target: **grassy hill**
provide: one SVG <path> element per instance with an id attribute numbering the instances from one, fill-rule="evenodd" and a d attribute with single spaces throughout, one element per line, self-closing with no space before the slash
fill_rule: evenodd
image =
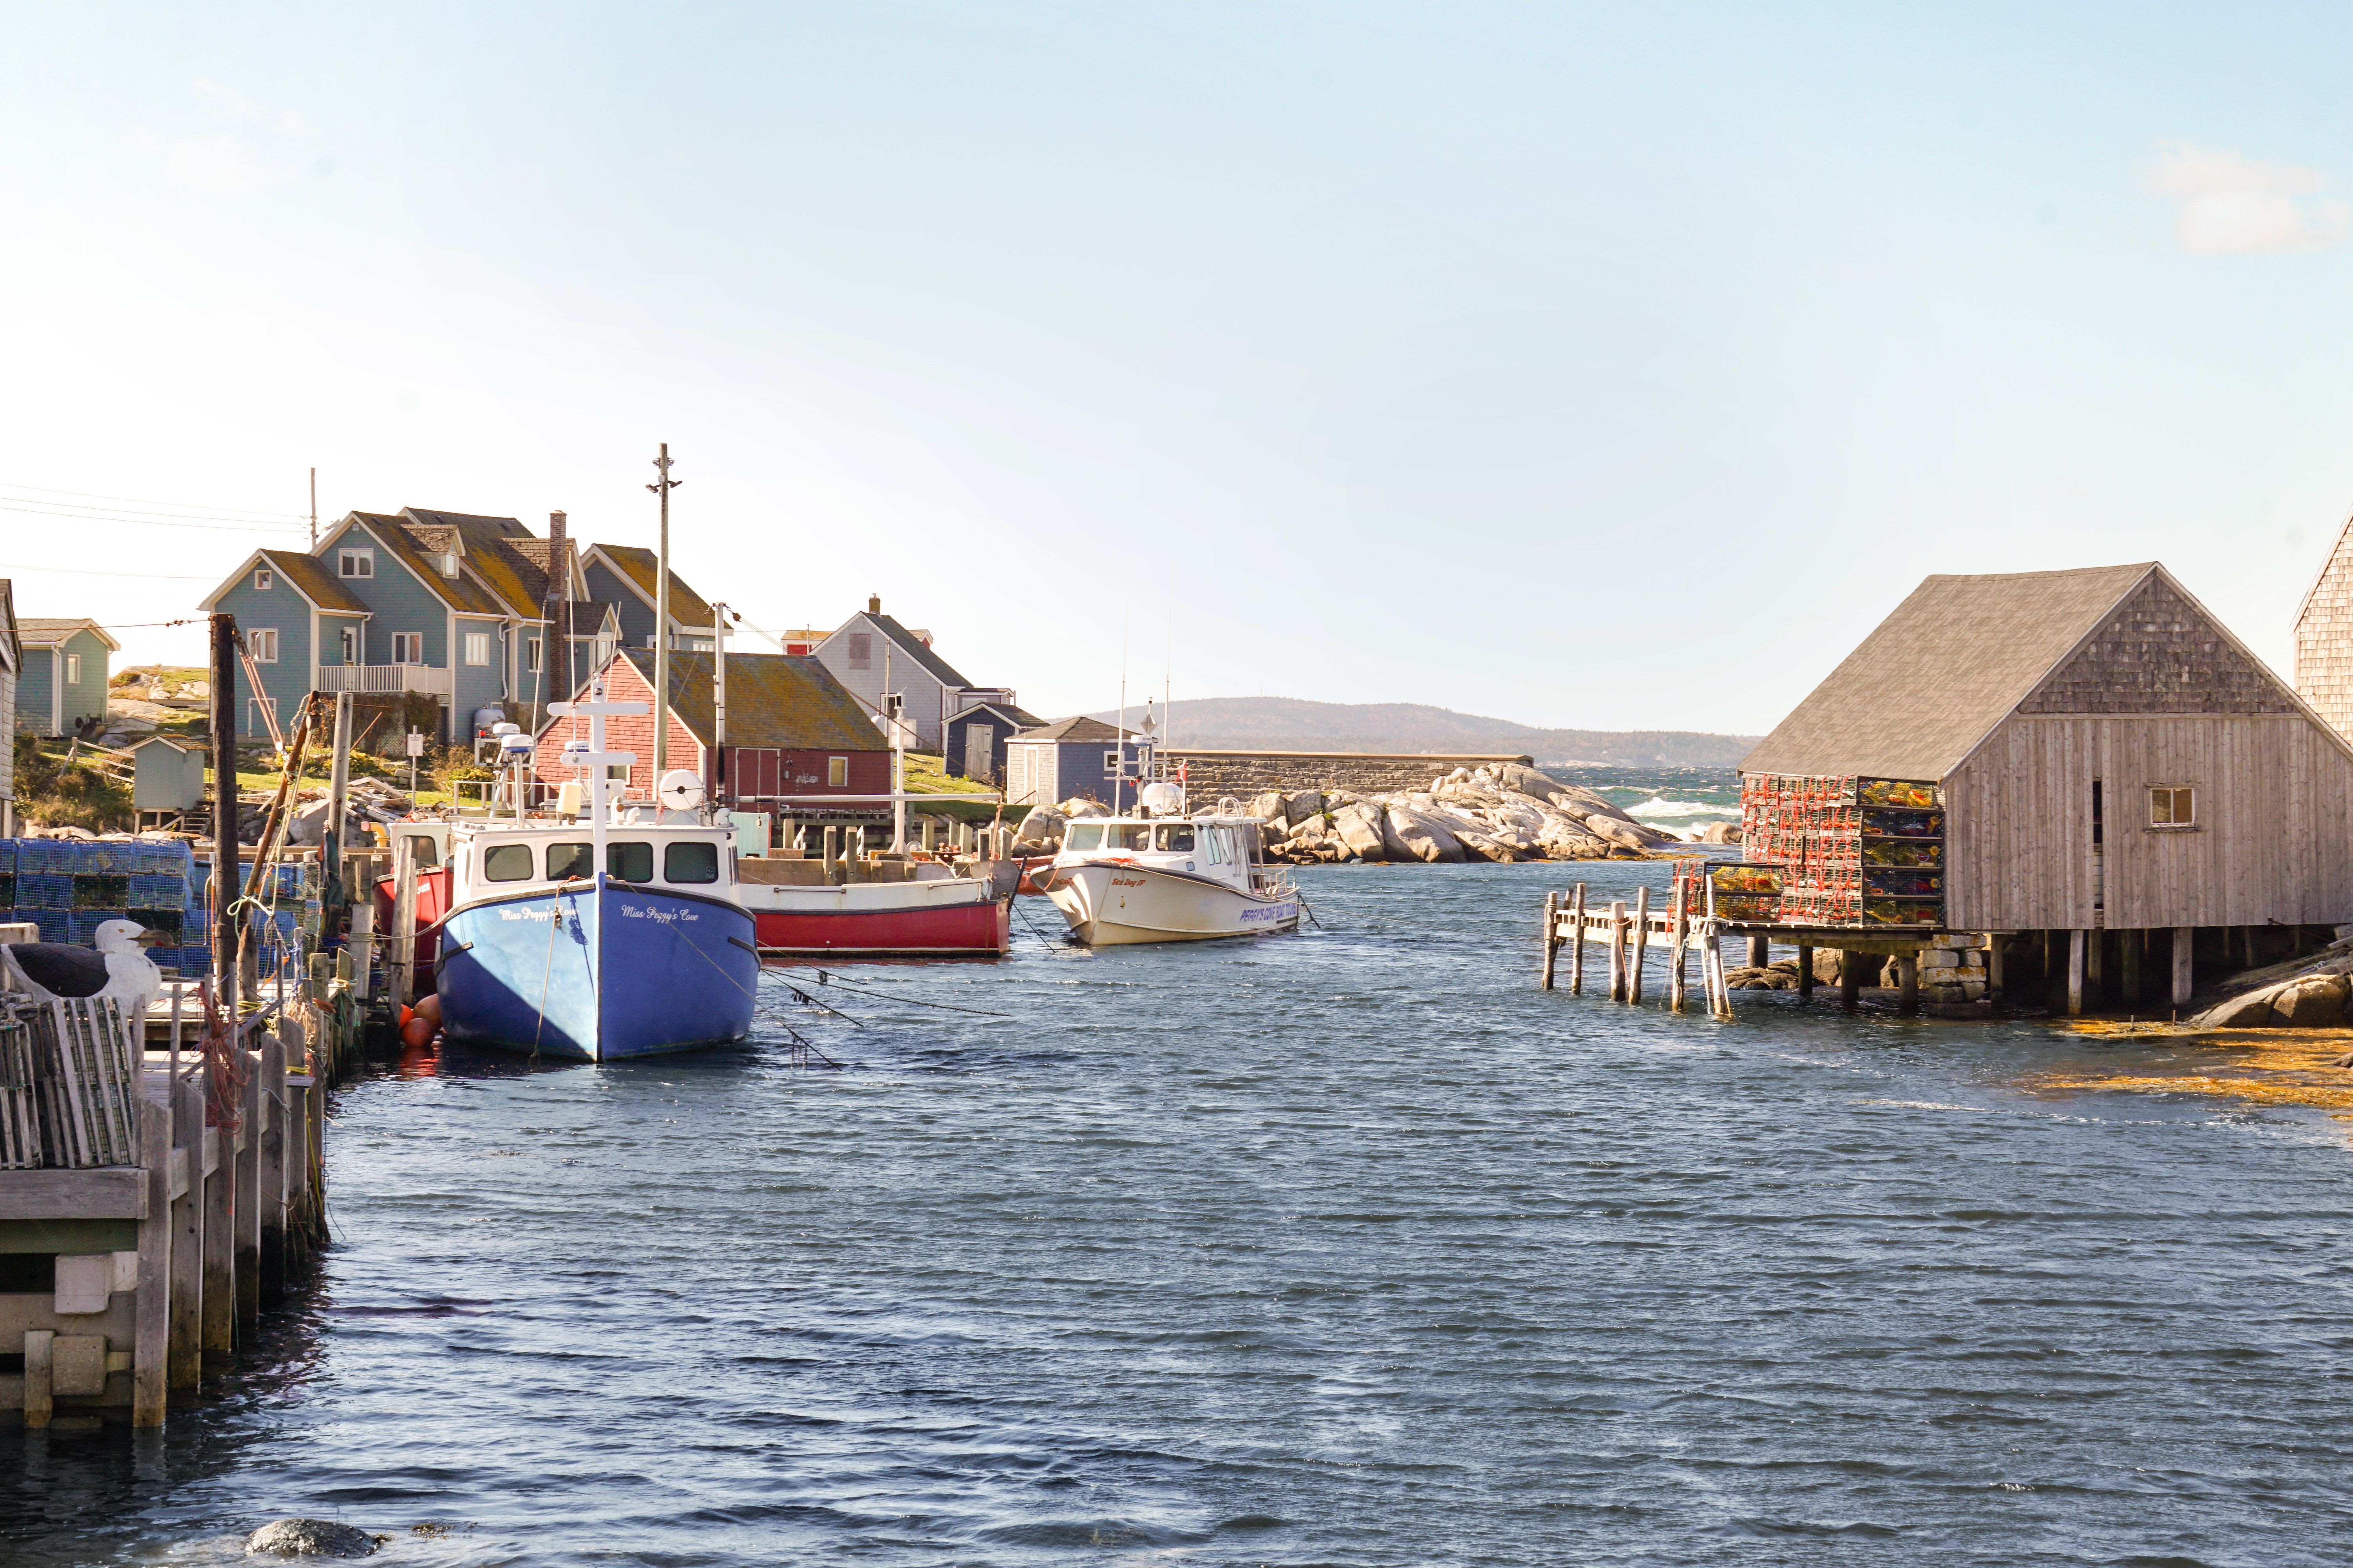
<path id="1" fill-rule="evenodd" d="M 1405 752 L 1507 752 L 1529 754 L 1539 763 L 1730 767 L 1753 747 L 1758 738 L 1671 731 L 1609 731 L 1540 728 L 1419 704 L 1342 704 L 1270 697 L 1178 700 L 1166 732 L 1178 748 Z M 1115 711 L 1093 716 L 1113 722 Z M 1131 725 L 1140 714 L 1140 706 L 1129 713 Z"/>

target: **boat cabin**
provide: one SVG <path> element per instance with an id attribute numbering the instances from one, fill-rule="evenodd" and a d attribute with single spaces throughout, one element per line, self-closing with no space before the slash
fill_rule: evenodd
<path id="1" fill-rule="evenodd" d="M 575 823 L 519 827 L 502 825 L 458 834 L 452 845 L 453 905 L 588 879 L 594 866 L 594 846 L 587 827 Z M 732 827 L 621 825 L 607 828 L 605 869 L 615 881 L 643 886 L 659 886 L 723 899 L 734 899 L 736 849 Z"/>
<path id="2" fill-rule="evenodd" d="M 1085 860 L 1132 859 L 1139 864 L 1205 876 L 1242 888 L 1250 887 L 1252 868 L 1259 859 L 1260 835 L 1256 819 L 1244 817 L 1156 817 L 1076 819 L 1066 826 L 1059 864 Z"/>

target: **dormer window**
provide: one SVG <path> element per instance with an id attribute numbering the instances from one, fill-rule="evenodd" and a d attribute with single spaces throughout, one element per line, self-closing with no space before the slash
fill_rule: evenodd
<path id="1" fill-rule="evenodd" d="M 339 552 L 339 575 L 346 579 L 368 579 L 374 576 L 373 553 L 371 547 L 344 548 Z"/>
<path id="2" fill-rule="evenodd" d="M 273 575 L 270 570 L 264 568 L 259 568 L 254 574 L 253 587 L 258 591 L 269 591 L 273 585 Z"/>
<path id="3" fill-rule="evenodd" d="M 438 566 L 441 574 L 448 578 L 454 579 L 458 577 L 459 570 L 458 553 L 452 550 L 442 552 L 438 559 Z"/>

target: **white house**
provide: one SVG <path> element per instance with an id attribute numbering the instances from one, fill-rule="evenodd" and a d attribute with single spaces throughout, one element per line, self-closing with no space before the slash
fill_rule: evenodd
<path id="1" fill-rule="evenodd" d="M 928 633 L 912 631 L 881 612 L 880 596 L 873 596 L 863 613 L 856 614 L 817 645 L 812 656 L 863 704 L 879 716 L 886 691 L 896 691 L 904 697 L 902 714 L 913 732 L 915 750 L 944 752 L 948 721 L 977 703 L 1014 704 L 1012 689 L 973 685 L 933 649 Z"/>

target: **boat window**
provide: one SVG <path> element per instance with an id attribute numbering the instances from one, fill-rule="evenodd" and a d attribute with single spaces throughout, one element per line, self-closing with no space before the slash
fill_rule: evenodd
<path id="1" fill-rule="evenodd" d="M 607 871 L 609 876 L 625 882 L 644 883 L 652 881 L 654 860 L 651 844 L 644 841 L 608 842 L 607 858 Z"/>
<path id="2" fill-rule="evenodd" d="M 1160 826 L 1157 831 L 1157 848 L 1164 852 L 1193 853 L 1196 847 L 1196 831 L 1192 824 L 1170 824 Z"/>
<path id="3" fill-rule="evenodd" d="M 546 856 L 546 873 L 549 880 L 587 879 L 593 875 L 593 844 L 586 842 L 562 842 L 548 845 Z"/>
<path id="4" fill-rule="evenodd" d="M 1076 851 L 1092 851 L 1101 847 L 1103 827 L 1098 824 L 1072 824 L 1068 828 L 1065 838 L 1065 849 Z"/>
<path id="5" fill-rule="evenodd" d="M 487 883 L 527 881 L 533 879 L 534 858 L 533 847 L 529 843 L 511 843 L 492 846 L 487 849 L 483 858 L 483 879 Z"/>
<path id="6" fill-rule="evenodd" d="M 419 869 L 435 868 L 440 865 L 438 848 L 432 837 L 421 835 L 406 836 L 416 868 Z"/>
<path id="7" fill-rule="evenodd" d="M 718 846 L 712 842 L 683 840 L 668 844 L 664 853 L 664 879 L 671 884 L 707 884 L 718 881 Z"/>
<path id="8" fill-rule="evenodd" d="M 1150 847 L 1151 829 L 1149 826 L 1132 824 L 1113 824 L 1106 828 L 1106 847 L 1131 850 L 1146 849 Z"/>

